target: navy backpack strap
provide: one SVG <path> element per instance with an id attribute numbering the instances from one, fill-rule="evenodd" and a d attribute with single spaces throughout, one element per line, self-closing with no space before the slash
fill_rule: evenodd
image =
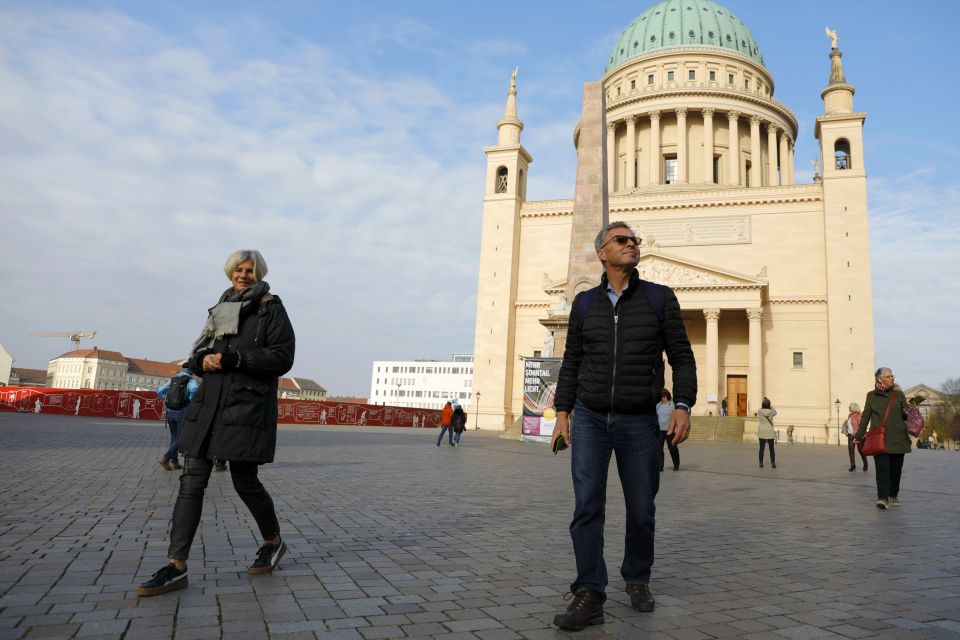
<path id="1" fill-rule="evenodd" d="M 597 291 L 596 287 L 588 290 L 579 295 L 575 300 L 577 313 L 582 323 L 588 309 Z"/>
<path id="2" fill-rule="evenodd" d="M 650 305 L 657 316 L 660 323 L 662 324 L 664 320 L 664 312 L 665 304 L 661 285 L 648 281 L 642 279 L 642 283 L 645 294 Z"/>

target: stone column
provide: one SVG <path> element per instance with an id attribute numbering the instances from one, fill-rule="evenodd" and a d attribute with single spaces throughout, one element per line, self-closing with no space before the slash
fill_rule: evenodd
<path id="1" fill-rule="evenodd" d="M 740 161 L 739 144 L 738 121 L 740 113 L 736 111 L 731 111 L 727 113 L 729 128 L 728 155 L 728 184 L 735 185 L 740 185 Z"/>
<path id="2" fill-rule="evenodd" d="M 713 184 L 714 137 L 713 120 L 714 109 L 707 107 L 702 110 L 704 125 L 704 154 L 703 159 L 705 170 L 704 182 L 708 184 Z"/>
<path id="3" fill-rule="evenodd" d="M 762 332 L 761 322 L 762 318 L 762 308 L 753 308 L 746 310 L 749 322 L 749 358 L 748 395 L 748 415 L 752 415 L 761 407 L 763 390 Z"/>
<path id="4" fill-rule="evenodd" d="M 768 178 L 769 186 L 778 186 L 778 177 L 777 168 L 778 164 L 777 153 L 777 133 L 778 129 L 776 125 L 772 123 L 767 123 L 769 168 L 769 174 Z"/>
<path id="5" fill-rule="evenodd" d="M 718 321 L 721 313 L 719 309 L 713 308 L 702 310 L 706 321 L 706 388 L 704 394 L 705 400 L 711 395 L 719 393 L 719 352 L 718 329 Z M 719 403 L 717 402 L 714 407 L 715 415 L 719 415 Z"/>
<path id="6" fill-rule="evenodd" d="M 788 146 L 788 169 L 787 173 L 788 179 L 788 184 L 795 184 L 794 173 L 794 142 L 790 139 Z"/>
<path id="7" fill-rule="evenodd" d="M 611 192 L 616 192 L 616 171 L 617 173 L 615 134 L 617 122 L 607 122 L 607 140 L 606 144 L 607 158 L 608 187 Z"/>
<path id="8" fill-rule="evenodd" d="M 688 182 L 687 167 L 688 162 L 687 143 L 687 107 L 681 107 L 676 110 L 677 120 L 677 146 L 678 182 L 683 184 Z"/>
<path id="9" fill-rule="evenodd" d="M 780 174 L 780 183 L 782 187 L 791 183 L 789 181 L 788 162 L 788 137 L 786 131 L 781 131 L 779 139 Z"/>
<path id="10" fill-rule="evenodd" d="M 757 116 L 750 116 L 751 148 L 751 165 L 749 179 L 751 187 L 761 187 L 761 152 L 760 129 L 760 118 Z"/>
<path id="11" fill-rule="evenodd" d="M 626 169 L 625 184 L 627 190 L 636 188 L 636 124 L 636 116 L 628 116 L 626 121 L 627 127 L 626 154 L 627 158 Z"/>
<path id="12" fill-rule="evenodd" d="M 658 109 L 649 113 L 650 121 L 650 184 L 657 185 L 661 183 L 661 165 L 662 163 L 660 145 L 660 117 L 661 113 Z"/>

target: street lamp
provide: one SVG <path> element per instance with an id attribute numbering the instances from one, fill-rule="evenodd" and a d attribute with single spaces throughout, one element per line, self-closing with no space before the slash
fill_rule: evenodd
<path id="1" fill-rule="evenodd" d="M 396 402 L 398 406 L 402 406 L 400 404 L 400 391 L 402 384 L 402 383 L 399 379 L 395 382 L 397 389 L 397 393 Z"/>
<path id="2" fill-rule="evenodd" d="M 478 426 L 479 418 L 479 410 L 480 400 L 481 394 L 479 390 L 475 393 L 476 398 L 475 419 L 475 430 L 479 430 L 479 424 Z"/>
<path id="3" fill-rule="evenodd" d="M 839 398 L 835 400 L 835 404 L 837 417 L 837 443 L 840 447 L 840 412 L 841 402 Z"/>

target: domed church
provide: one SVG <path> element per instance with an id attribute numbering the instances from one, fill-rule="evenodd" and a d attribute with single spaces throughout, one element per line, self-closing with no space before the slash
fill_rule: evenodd
<path id="1" fill-rule="evenodd" d="M 672 287 L 677 294 L 698 366 L 698 398 L 694 416 L 719 416 L 724 398 L 729 416 L 753 416 L 766 395 L 778 411 L 777 428 L 793 425 L 798 440 L 832 442 L 837 438 L 837 418 L 871 386 L 874 360 L 866 185 L 862 133 L 866 114 L 853 110 L 854 87 L 846 82 L 836 33 L 826 29 L 822 112 L 811 131 L 799 132 L 796 115 L 775 97 L 775 81 L 766 66 L 758 42 L 738 17 L 711 0 L 662 0 L 628 24 L 606 61 L 603 77 L 585 84 L 584 115 L 571 134 L 579 156 L 574 199 L 528 201 L 525 196 L 532 157 L 520 140 L 523 126 L 518 113 L 516 71 L 511 80 L 496 145 L 484 149 L 487 159 L 476 320 L 473 391 L 482 393 L 479 427 L 502 430 L 522 416 L 524 358 L 562 357 L 570 305 L 576 293 L 598 284 L 601 271 L 592 238 L 607 221 L 627 221 L 641 240 L 640 277 Z M 821 149 L 812 184 L 796 184 L 794 176 L 794 141 L 812 133 Z"/>

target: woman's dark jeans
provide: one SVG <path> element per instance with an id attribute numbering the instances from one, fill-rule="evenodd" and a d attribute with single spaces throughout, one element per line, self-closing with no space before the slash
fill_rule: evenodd
<path id="1" fill-rule="evenodd" d="M 771 464 L 776 464 L 775 455 L 775 443 L 774 439 L 759 439 L 759 463 L 762 465 L 764 461 L 764 449 L 766 444 L 769 444 Z"/>
<path id="2" fill-rule="evenodd" d="M 657 436 L 659 428 L 656 414 L 638 415 L 595 412 L 577 400 L 571 428 L 571 463 L 575 500 L 575 510 L 570 529 L 576 559 L 577 577 L 570 588 L 574 594 L 587 588 L 604 593 L 608 580 L 603 554 L 606 492 L 611 453 L 615 454 L 626 507 L 626 529 L 621 574 L 627 584 L 648 583 L 654 558 L 655 508 L 654 500 L 659 488 Z"/>
<path id="3" fill-rule="evenodd" d="M 187 560 L 195 534 L 200 522 L 204 495 L 213 466 L 213 461 L 203 458 L 185 457 L 183 471 L 180 477 L 180 488 L 173 514 L 172 520 L 168 558 L 176 560 Z M 264 540 L 268 540 L 279 534 L 279 526 L 272 499 L 258 479 L 258 463 L 230 461 L 229 468 L 235 490 L 253 515 L 257 523 Z"/>
<path id="4" fill-rule="evenodd" d="M 665 442 L 668 448 L 674 469 L 678 469 L 680 464 L 679 449 L 677 445 L 673 444 L 672 437 L 667 439 L 667 431 L 661 429 L 658 434 L 659 466 L 660 471 L 664 471 L 665 458 L 663 448 Z"/>
<path id="5" fill-rule="evenodd" d="M 874 456 L 877 490 L 878 499 L 883 500 L 898 497 L 899 493 L 901 476 L 904 459 L 904 454 L 893 454 L 885 453 Z"/>

